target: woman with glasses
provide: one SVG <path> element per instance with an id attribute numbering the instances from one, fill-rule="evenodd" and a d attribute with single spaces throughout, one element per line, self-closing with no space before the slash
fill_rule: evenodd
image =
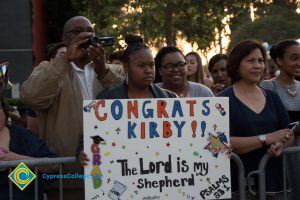
<path id="1" fill-rule="evenodd" d="M 207 87 L 201 84 L 188 81 L 188 71 L 186 62 L 185 57 L 181 51 L 176 47 L 170 46 L 161 48 L 155 58 L 155 65 L 159 71 L 162 77 L 162 82 L 157 84 L 158 86 L 176 93 L 180 97 L 209 97 L 214 96 L 211 90 Z"/>

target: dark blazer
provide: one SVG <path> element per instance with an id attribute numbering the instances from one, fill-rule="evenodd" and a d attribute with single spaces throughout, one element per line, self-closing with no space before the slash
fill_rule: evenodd
<path id="1" fill-rule="evenodd" d="M 123 82 L 109 89 L 104 91 L 96 96 L 97 99 L 129 99 L 128 94 L 128 87 L 125 81 L 123 81 Z M 151 83 L 150 88 L 153 95 L 153 98 L 176 98 L 177 96 L 176 94 L 172 92 L 165 89 L 159 87 Z"/>

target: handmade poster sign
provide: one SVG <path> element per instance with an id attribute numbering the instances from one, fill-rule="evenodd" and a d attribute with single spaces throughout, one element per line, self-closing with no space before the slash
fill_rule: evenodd
<path id="1" fill-rule="evenodd" d="M 226 154 L 229 142 L 229 115 L 228 98 L 218 98 L 157 99 L 99 100 L 84 101 L 83 113 L 84 117 L 84 150 L 90 159 L 89 165 L 85 167 L 85 175 L 91 175 L 91 178 L 85 179 L 85 194 L 86 200 L 106 199 L 113 200 L 173 199 L 222 199 L 231 197 L 230 164 L 230 160 Z"/>

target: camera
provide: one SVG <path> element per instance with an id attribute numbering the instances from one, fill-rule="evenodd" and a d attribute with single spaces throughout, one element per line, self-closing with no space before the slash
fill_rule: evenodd
<path id="1" fill-rule="evenodd" d="M 95 35 L 97 36 L 91 36 L 88 41 L 89 42 L 84 43 L 80 45 L 81 47 L 82 48 L 87 49 L 89 45 L 93 45 L 100 44 L 102 46 L 112 46 L 114 43 L 114 37 L 110 36 L 102 37 Z"/>

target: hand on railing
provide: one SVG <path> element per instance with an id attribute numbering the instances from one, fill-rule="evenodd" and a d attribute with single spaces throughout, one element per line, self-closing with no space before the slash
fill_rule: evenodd
<path id="1" fill-rule="evenodd" d="M 269 147 L 268 152 L 271 156 L 275 157 L 279 157 L 282 153 L 285 147 L 283 143 L 284 142 L 276 142 L 274 143 Z"/>
<path id="2" fill-rule="evenodd" d="M 79 154 L 79 157 L 77 158 L 79 162 L 82 166 L 86 166 L 90 160 L 87 156 L 87 154 L 83 151 L 82 150 Z"/>
<path id="3" fill-rule="evenodd" d="M 20 160 L 24 160 L 31 159 L 31 157 L 21 155 L 8 150 L 6 150 L 0 147 L 0 161 L 5 161 Z"/>

